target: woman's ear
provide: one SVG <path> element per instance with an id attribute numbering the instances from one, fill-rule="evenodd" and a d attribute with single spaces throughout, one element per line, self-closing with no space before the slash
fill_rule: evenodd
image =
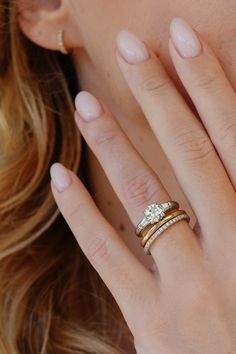
<path id="1" fill-rule="evenodd" d="M 64 33 L 63 38 L 64 40 L 64 45 L 67 50 L 82 46 L 80 39 L 79 27 L 75 20 L 75 16 L 73 16 L 73 9 L 70 1 L 66 0 L 18 0 L 18 19 L 21 30 L 26 36 L 28 38 L 36 44 L 47 49 L 55 50 L 59 50 L 58 45 L 58 32 L 63 29 Z"/>

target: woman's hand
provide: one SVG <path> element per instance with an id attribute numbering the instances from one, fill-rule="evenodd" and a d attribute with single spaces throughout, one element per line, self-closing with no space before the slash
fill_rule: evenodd
<path id="1" fill-rule="evenodd" d="M 217 59 L 205 41 L 198 42 L 199 34 L 189 31 L 180 19 L 175 19 L 171 24 L 170 55 L 180 78 L 192 100 L 201 120 L 191 110 L 165 71 L 159 59 L 148 46 L 134 38 L 125 31 L 120 32 L 117 39 L 118 44 L 117 59 L 123 75 L 174 169 L 176 175 L 198 219 L 198 229 L 195 233 L 186 221 L 180 221 L 169 228 L 153 244 L 150 250 L 158 270 L 154 275 L 133 255 L 115 230 L 100 213 L 89 193 L 75 174 L 58 164 L 54 165 L 51 170 L 53 194 L 60 209 L 83 251 L 96 269 L 114 296 L 134 337 L 135 346 L 138 354 L 168 353 L 221 354 L 236 353 L 236 191 L 236 95 Z M 142 218 L 143 210 L 151 203 L 161 203 L 172 199 L 156 175 L 142 159 L 103 102 L 98 103 L 89 93 L 81 92 L 76 99 L 77 111 L 75 115 L 77 124 L 86 141 L 97 157 L 135 227 Z"/>

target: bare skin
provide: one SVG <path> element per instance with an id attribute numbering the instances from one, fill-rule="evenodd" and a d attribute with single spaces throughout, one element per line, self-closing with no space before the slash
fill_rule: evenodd
<path id="1" fill-rule="evenodd" d="M 134 337 L 135 346 L 138 354 L 152 354 L 196 353 L 221 354 L 236 353 L 235 258 L 236 247 L 235 236 L 236 228 L 235 215 L 236 211 L 235 126 L 236 110 L 234 44 L 232 25 L 235 20 L 235 2 L 201 3 L 179 1 L 167 11 L 168 3 L 152 1 L 135 1 L 114 2 L 96 1 L 92 3 L 99 12 L 90 12 L 91 1 L 72 2 L 74 11 L 80 7 L 76 17 L 80 31 L 76 33 L 81 43 L 88 43 L 85 52 L 73 36 L 66 36 L 66 44 L 73 49 L 78 74 L 83 88 L 97 95 L 98 101 L 85 90 L 77 96 L 75 120 L 90 149 L 90 170 L 95 200 L 100 192 L 99 210 L 90 194 L 75 175 L 58 164 L 52 166 L 51 171 L 53 196 L 83 251 L 109 288 L 115 298 Z M 194 229 L 185 221 L 181 221 L 167 229 L 162 237 L 153 243 L 150 251 L 157 270 L 152 274 L 134 254 L 132 246 L 128 247 L 118 232 L 120 221 L 116 222 L 117 210 L 108 211 L 102 201 L 101 188 L 107 187 L 109 181 L 114 191 L 109 195 L 116 195 L 134 228 L 147 205 L 154 202 L 163 202 L 170 199 L 187 200 L 198 220 L 199 229 Z M 201 51 L 193 56 L 184 57 L 171 35 L 172 41 L 168 41 L 167 32 L 169 21 L 168 13 L 179 10 L 181 4 L 191 22 L 198 25 L 198 35 L 195 40 L 200 41 Z M 146 41 L 140 43 L 148 54 L 147 58 L 133 62 L 128 60 L 119 37 L 114 44 L 115 33 L 124 22 Z M 108 46 L 101 46 L 101 33 L 91 31 L 98 20 L 105 34 Z M 165 182 L 168 168 L 172 168 L 176 176 L 175 185 L 171 175 L 167 186 L 163 184 L 157 171 L 161 172 Z M 162 170 L 159 165 L 160 147 L 165 151 L 169 164 Z M 154 40 L 157 30 L 155 23 L 162 24 L 161 41 L 157 47 Z M 100 169 L 93 158 L 93 153 L 108 179 L 95 175 Z M 41 34 L 41 44 L 55 50 L 52 38 L 45 42 Z M 219 35 L 226 31 L 231 40 L 221 41 L 217 46 Z M 151 146 L 157 154 L 149 158 L 147 147 Z M 22 29 L 33 39 L 30 30 L 22 21 Z M 131 226 L 126 236 L 135 239 Z M 215 11 L 210 25 L 204 21 Z M 182 188 L 181 194 L 172 192 L 177 186 Z M 160 22 L 155 22 L 156 14 L 157 9 Z M 106 221 L 101 210 L 110 217 Z M 96 179 L 103 182 L 103 186 L 96 184 Z M 140 141 L 143 135 L 146 131 L 145 141 Z M 201 24 L 194 21 L 201 17 Z M 225 26 L 219 21 L 224 17 Z M 172 76 L 172 64 L 176 71 Z M 89 116 L 98 119 L 86 120 Z M 105 17 L 111 21 L 100 21 Z M 144 21 L 141 27 L 139 18 Z M 188 209 L 182 204 L 182 209 Z"/>
<path id="2" fill-rule="evenodd" d="M 167 72 L 191 108 L 195 109 L 176 72 L 168 51 L 169 23 L 174 16 L 182 16 L 191 22 L 192 26 L 202 33 L 216 53 L 232 85 L 236 90 L 236 34 L 235 30 L 236 8 L 235 0 L 224 1 L 220 0 L 213 1 L 179 0 L 169 2 L 165 0 L 72 0 L 18 0 L 21 11 L 20 24 L 22 29 L 26 36 L 39 45 L 54 50 L 58 50 L 57 35 L 58 28 L 63 28 L 65 44 L 73 56 L 81 88 L 90 92 L 104 100 L 137 150 L 149 165 L 156 172 L 173 199 L 178 200 L 181 205 L 191 215 L 191 225 L 195 226 L 196 218 L 189 202 L 183 192 L 169 162 L 137 102 L 134 98 L 121 74 L 115 58 L 115 39 L 118 32 L 124 28 L 130 29 L 151 45 L 153 51 L 158 54 Z M 135 255 L 149 267 L 153 262 L 145 256 L 136 239 L 130 236 L 133 232 L 133 226 L 125 210 L 113 190 L 102 168 L 92 151 L 88 146 L 88 167 L 91 186 L 90 192 L 102 212 L 119 232 Z"/>
<path id="3" fill-rule="evenodd" d="M 179 76 L 192 99 L 201 119 L 195 116 L 165 71 L 160 60 L 151 49 L 131 34 L 119 35 L 117 39 L 118 50 L 116 58 L 122 73 L 135 98 L 139 103 L 155 135 L 164 149 L 178 179 L 196 214 L 199 226 L 197 233 L 184 219 L 166 230 L 165 235 L 154 242 L 149 249 L 158 270 L 153 274 L 133 255 L 112 226 L 102 215 L 87 190 L 73 173 L 57 163 L 51 167 L 52 189 L 56 202 L 85 254 L 99 273 L 115 298 L 134 337 L 134 343 L 138 354 L 149 353 L 236 353 L 235 263 L 236 168 L 232 158 L 235 152 L 235 130 L 236 94 L 214 53 L 204 40 L 188 29 L 198 47 L 192 57 L 193 42 L 188 48 L 191 52 L 185 57 L 186 39 L 177 36 L 172 23 L 169 50 Z M 114 190 L 127 212 L 135 227 L 146 204 L 170 200 L 170 196 L 158 177 L 137 152 L 115 118 L 104 104 L 85 90 L 77 96 L 75 119 L 78 127 L 101 164 Z M 137 41 L 148 57 L 130 55 L 137 52 Z M 186 28 L 181 19 L 175 19 L 174 23 L 180 23 Z"/>
<path id="4" fill-rule="evenodd" d="M 232 84 L 236 89 L 236 63 L 235 59 L 236 47 L 236 34 L 235 29 L 236 5 L 234 1 L 230 1 L 225 4 L 220 0 L 213 3 L 204 1 L 204 5 L 196 1 L 183 1 L 171 2 L 171 6 L 165 1 L 132 1 L 128 0 L 121 3 L 113 1 L 107 7 L 107 2 L 95 2 L 95 7 L 91 14 L 90 25 L 97 30 L 96 19 L 103 18 L 107 19 L 99 29 L 96 43 L 90 39 L 91 33 L 84 33 L 86 42 L 93 43 L 93 47 L 89 48 L 90 58 L 85 51 L 75 51 L 75 59 L 82 88 L 105 100 L 107 104 L 136 148 L 160 178 L 173 199 L 178 200 L 183 208 L 187 210 L 191 217 L 191 225 L 195 226 L 196 218 L 190 205 L 179 185 L 172 168 L 167 159 L 160 145 L 143 116 L 143 112 L 138 107 L 121 75 L 114 56 L 114 39 L 117 33 L 123 26 L 130 29 L 152 45 L 153 50 L 158 53 L 167 71 L 190 106 L 194 109 L 184 88 L 176 73 L 168 51 L 167 41 L 168 35 L 168 25 L 172 17 L 176 14 L 181 15 L 180 9 L 182 6 L 186 18 L 191 18 L 193 26 L 203 34 L 217 53 Z M 88 164 L 90 180 L 92 189 L 90 191 L 96 203 L 102 212 L 119 232 L 135 255 L 149 267 L 153 262 L 145 256 L 136 239 L 130 236 L 133 232 L 133 226 L 129 219 L 125 210 L 113 190 L 100 164 L 90 148 L 88 146 Z M 90 14 L 90 2 L 82 2 L 87 14 Z M 213 10 L 216 15 L 209 23 L 209 15 Z M 101 42 L 99 38 L 102 38 L 103 48 L 99 48 Z M 109 34 L 106 34 L 106 27 L 109 27 Z M 86 24 L 82 22 L 82 27 L 86 28 Z M 103 87 L 99 84 L 104 81 Z M 145 19 L 142 17 L 145 11 Z M 96 18 L 91 16 L 98 14 Z M 87 20 L 81 17 L 81 21 Z M 155 150 L 156 154 L 150 153 Z"/>

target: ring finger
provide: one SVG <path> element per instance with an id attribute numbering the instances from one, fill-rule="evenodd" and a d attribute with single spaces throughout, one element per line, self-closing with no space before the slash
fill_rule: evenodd
<path id="1" fill-rule="evenodd" d="M 75 118 L 80 131 L 82 133 L 88 144 L 100 162 L 114 190 L 124 206 L 130 218 L 134 225 L 138 223 L 142 217 L 143 212 L 147 205 L 155 202 L 161 203 L 171 199 L 169 195 L 154 172 L 137 152 L 120 127 L 117 121 L 102 102 L 99 103 L 93 96 L 86 92 L 80 92 L 76 99 L 77 112 L 75 114 Z M 195 259 L 198 257 L 199 246 L 195 235 L 186 221 L 181 221 L 165 230 L 165 236 L 154 242 L 150 250 L 157 264 L 160 274 L 164 274 L 172 281 L 181 268 L 183 270 L 190 267 L 197 267 L 199 262 Z M 84 120 L 82 116 L 88 119 L 96 117 L 100 119 Z"/>

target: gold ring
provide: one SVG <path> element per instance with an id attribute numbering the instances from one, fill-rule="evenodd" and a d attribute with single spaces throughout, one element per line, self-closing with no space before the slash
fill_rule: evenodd
<path id="1" fill-rule="evenodd" d="M 161 226 L 174 217 L 182 214 L 186 214 L 187 213 L 183 210 L 176 210 L 172 212 L 164 217 L 161 221 L 157 223 L 150 229 L 145 233 L 144 231 L 143 233 L 143 237 L 141 241 L 142 246 L 144 247 L 149 238 L 153 235 L 154 232 L 158 230 Z"/>
<path id="2" fill-rule="evenodd" d="M 143 248 L 145 253 L 149 255 L 151 255 L 150 251 L 149 250 L 155 240 L 157 240 L 164 231 L 174 224 L 182 220 L 186 220 L 188 223 L 190 220 L 190 218 L 188 214 L 184 213 L 173 217 L 168 221 L 165 222 L 148 240 Z"/>

